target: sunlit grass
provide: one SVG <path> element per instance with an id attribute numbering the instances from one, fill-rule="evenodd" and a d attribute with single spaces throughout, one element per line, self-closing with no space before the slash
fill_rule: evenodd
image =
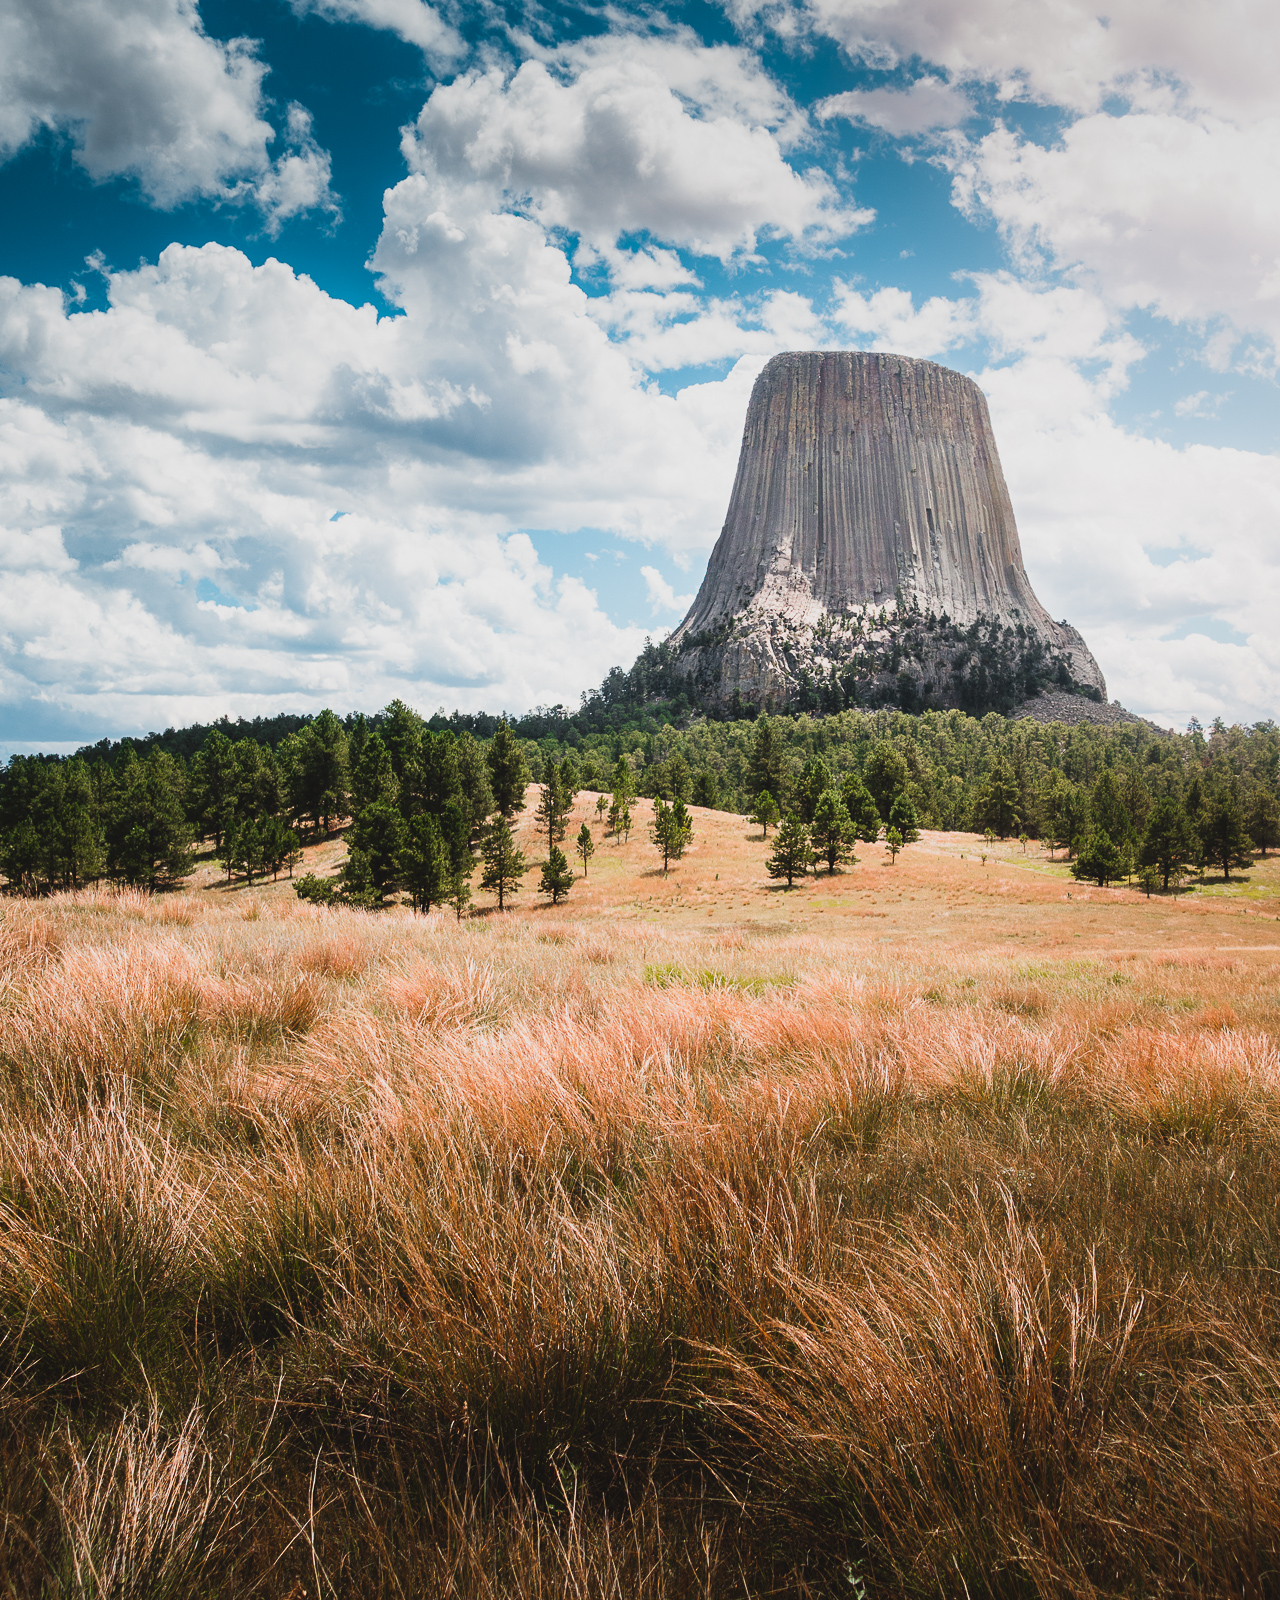
<path id="1" fill-rule="evenodd" d="M 651 923 L 560 911 L 457 920 L 314 910 L 281 896 L 88 894 L 4 905 L 0 932 L 0 1572 L 12 1594 L 582 1595 L 1263 1593 L 1280 1562 L 1280 958 L 1176 944 L 1010 955 L 961 936 L 914 948 L 851 936 L 798 894 L 785 924 Z M 963 891 L 967 862 L 876 878 L 878 895 Z"/>

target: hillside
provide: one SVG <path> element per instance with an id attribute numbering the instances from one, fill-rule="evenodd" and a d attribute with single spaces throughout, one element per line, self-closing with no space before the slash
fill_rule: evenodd
<path id="1" fill-rule="evenodd" d="M 665 873 L 648 835 L 654 804 L 643 799 L 633 802 L 635 825 L 626 843 L 609 835 L 596 814 L 597 791 L 582 791 L 571 811 L 566 849 L 585 820 L 598 843 L 585 879 L 578 859 L 576 883 L 565 904 L 553 908 L 537 891 L 538 871 L 547 849 L 534 830 L 537 785 L 530 785 L 513 829 L 529 863 L 521 890 L 502 917 L 538 930 L 557 922 L 656 925 L 664 933 L 739 929 L 768 935 L 817 932 L 859 945 L 889 943 L 919 951 L 955 943 L 979 949 L 1056 948 L 1068 940 L 1085 950 L 1197 947 L 1205 941 L 1280 947 L 1280 854 L 1262 859 L 1225 885 L 1213 872 L 1190 879 L 1184 893 L 1147 899 L 1136 885 L 1101 888 L 1074 880 L 1063 850 L 1052 852 L 1039 841 L 987 841 L 975 834 L 928 830 L 892 864 L 883 845 L 857 845 L 857 865 L 798 879 L 792 891 L 768 878 L 763 865 L 772 845 L 742 816 L 690 805 L 695 837 L 686 858 Z M 228 884 L 219 866 L 209 863 L 192 876 L 190 886 L 219 905 L 287 905 L 294 897 L 290 878 Z M 295 873 L 335 874 L 346 856 L 345 842 L 336 838 L 306 849 Z M 498 916 L 492 897 L 476 890 L 468 922 Z"/>
<path id="2" fill-rule="evenodd" d="M 1175 897 L 1079 888 L 1040 850 L 932 832 L 890 864 L 876 845 L 854 867 L 787 892 L 762 877 L 759 832 L 734 815 L 697 811 L 692 852 L 664 878 L 638 826 L 627 846 L 604 841 L 567 902 L 468 917 L 313 908 L 281 883 L 227 886 L 207 867 L 184 893 L 94 890 L 5 904 L 0 925 L 0 1579 L 12 1593 L 118 1594 L 720 1597 L 905 1593 L 1233 1594 L 1264 1589 L 1280 1555 L 1280 1241 L 1280 869 L 1273 860 Z M 308 865 L 332 869 L 342 843 L 312 848 Z"/>

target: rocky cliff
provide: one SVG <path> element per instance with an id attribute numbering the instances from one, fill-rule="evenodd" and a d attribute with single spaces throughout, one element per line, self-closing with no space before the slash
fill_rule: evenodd
<path id="1" fill-rule="evenodd" d="M 1050 684 L 1105 700 L 1104 677 L 1078 631 L 1049 617 L 1030 586 L 984 396 L 970 379 L 933 363 L 880 352 L 814 351 L 778 355 L 762 370 L 752 393 L 728 515 L 693 607 L 671 640 L 675 668 L 699 701 L 725 709 L 736 700 L 768 708 L 886 703 L 1008 709 Z"/>

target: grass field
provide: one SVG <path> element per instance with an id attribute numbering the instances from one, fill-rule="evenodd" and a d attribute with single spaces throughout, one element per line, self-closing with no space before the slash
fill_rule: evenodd
<path id="1" fill-rule="evenodd" d="M 695 811 L 695 848 L 666 878 L 657 870 L 644 801 L 628 846 L 599 838 L 589 877 L 556 909 L 525 890 L 507 914 L 368 914 L 303 906 L 287 884 L 225 887 L 211 865 L 180 895 L 97 892 L 3 905 L 0 932 L 0 1591 L 17 1596 L 552 1596 L 1274 1594 L 1280 1581 L 1280 869 L 1271 861 L 1175 897 L 1082 888 L 1039 849 L 931 833 L 890 865 L 882 848 L 788 893 L 765 878 L 759 831 L 726 814 Z M 343 846 L 309 851 L 308 867 L 330 870 Z"/>

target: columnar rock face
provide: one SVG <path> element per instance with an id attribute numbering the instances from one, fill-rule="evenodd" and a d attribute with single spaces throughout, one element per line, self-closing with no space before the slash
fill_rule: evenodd
<path id="1" fill-rule="evenodd" d="M 1029 585 L 984 396 L 970 379 L 933 363 L 881 352 L 815 351 L 779 355 L 766 364 L 753 389 L 728 516 L 694 605 L 671 641 L 679 671 L 698 685 L 701 698 L 724 703 L 735 694 L 766 707 L 794 701 L 799 683 L 843 676 L 847 683 L 885 678 L 885 647 L 897 645 L 890 677 L 902 678 L 903 629 L 934 638 L 929 650 L 905 646 L 918 703 L 955 704 L 959 630 L 1000 625 L 1058 681 L 1106 697 L 1103 677 L 1077 630 L 1051 620 Z M 923 621 L 930 615 L 949 619 L 940 632 Z"/>

